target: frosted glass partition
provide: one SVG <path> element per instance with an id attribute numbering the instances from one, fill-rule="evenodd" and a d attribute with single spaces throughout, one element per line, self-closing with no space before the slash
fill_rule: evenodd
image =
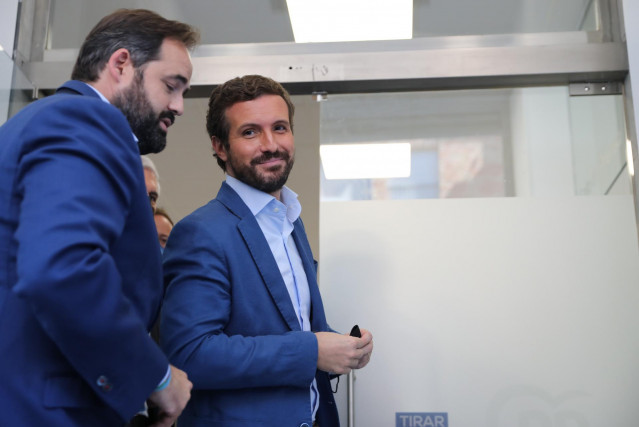
<path id="1" fill-rule="evenodd" d="M 321 197 L 323 201 L 368 200 L 574 195 L 630 194 L 630 181 L 626 164 L 626 143 L 621 95 L 569 97 L 568 87 L 542 87 L 538 88 L 344 95 L 334 95 L 321 105 L 321 145 L 343 150 L 344 170 L 355 175 L 360 167 L 371 171 L 369 175 L 346 179 L 334 172 L 335 159 L 322 155 Z M 395 175 L 384 174 L 394 159 L 392 147 L 399 144 L 410 145 L 410 158 L 403 171 L 394 170 Z M 387 155 L 370 158 L 361 154 L 351 159 L 346 156 L 358 144 L 385 147 Z"/>
<path id="2" fill-rule="evenodd" d="M 321 107 L 322 142 L 331 134 L 329 143 L 386 140 L 391 136 L 404 140 L 449 140 L 469 144 L 488 135 L 500 148 L 507 197 L 441 197 L 441 184 L 435 186 L 440 198 L 401 200 L 388 199 L 360 200 L 332 197 L 320 202 L 320 284 L 330 326 L 346 333 L 355 323 L 374 332 L 375 348 L 370 366 L 354 375 L 354 426 L 416 427 L 421 425 L 499 427 L 576 427 L 636 424 L 639 413 L 635 400 L 639 394 L 639 285 L 639 249 L 633 200 L 619 140 L 623 115 L 616 98 L 571 98 L 563 87 L 487 91 L 416 94 L 352 95 L 342 100 L 332 96 Z M 337 395 L 343 423 L 347 422 L 346 388 L 341 382 Z M 438 164 L 432 159 L 419 165 L 423 168 Z"/>
<path id="3" fill-rule="evenodd" d="M 370 366 L 356 373 L 354 398 L 355 426 L 411 427 L 396 423 L 397 413 L 447 413 L 450 426 L 505 427 L 582 427 L 634 425 L 639 415 L 636 399 L 639 394 L 639 285 L 639 260 L 632 200 L 629 196 L 616 196 L 332 202 L 320 205 L 320 283 L 327 315 L 333 328 L 347 333 L 355 323 L 374 332 L 375 348 Z M 343 422 L 346 426 L 345 380 L 341 382 L 338 398 Z"/>

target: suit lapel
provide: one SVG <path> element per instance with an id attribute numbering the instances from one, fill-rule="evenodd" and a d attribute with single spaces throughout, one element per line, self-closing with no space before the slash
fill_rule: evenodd
<path id="1" fill-rule="evenodd" d="M 228 184 L 224 182 L 216 198 L 241 219 L 238 225 L 239 231 L 272 298 L 283 318 L 291 330 L 301 330 L 291 299 L 274 257 L 259 225 L 248 207 Z"/>

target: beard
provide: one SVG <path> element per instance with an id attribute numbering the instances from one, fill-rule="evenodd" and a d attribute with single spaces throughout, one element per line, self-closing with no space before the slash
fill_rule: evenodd
<path id="1" fill-rule="evenodd" d="M 259 157 L 252 160 L 248 166 L 235 162 L 230 150 L 227 153 L 227 162 L 235 178 L 263 192 L 270 194 L 281 189 L 285 184 L 295 161 L 288 152 L 277 151 L 270 153 L 266 153 Z M 267 175 L 260 173 L 257 168 L 257 165 L 263 162 L 274 158 L 277 159 L 283 159 L 286 163 L 284 167 L 278 166 L 268 169 L 271 174 Z"/>
<path id="2" fill-rule="evenodd" d="M 166 145 L 166 132 L 160 128 L 160 120 L 164 118 L 169 118 L 173 124 L 176 116 L 170 111 L 164 111 L 158 115 L 154 110 L 146 94 L 142 83 L 143 77 L 142 72 L 136 71 L 136 76 L 130 87 L 114 96 L 112 104 L 121 110 L 127 119 L 134 134 L 138 138 L 138 142 L 140 154 L 158 153 L 164 149 Z"/>

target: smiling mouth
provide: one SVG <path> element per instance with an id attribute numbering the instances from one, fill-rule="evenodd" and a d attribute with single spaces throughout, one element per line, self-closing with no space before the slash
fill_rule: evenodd
<path id="1" fill-rule="evenodd" d="M 275 172 L 280 170 L 285 167 L 286 161 L 282 158 L 271 158 L 269 159 L 263 159 L 254 163 L 255 166 L 259 166 L 265 172 Z"/>
<path id="2" fill-rule="evenodd" d="M 258 162 L 258 164 L 268 165 L 272 164 L 277 163 L 284 160 L 283 158 L 271 158 L 269 159 L 263 160 Z"/>
<path id="3" fill-rule="evenodd" d="M 288 161 L 288 157 L 285 153 L 279 152 L 266 153 L 259 157 L 254 159 L 251 163 L 254 165 L 267 165 L 265 166 L 273 165 L 277 163 L 282 162 L 286 163 Z"/>

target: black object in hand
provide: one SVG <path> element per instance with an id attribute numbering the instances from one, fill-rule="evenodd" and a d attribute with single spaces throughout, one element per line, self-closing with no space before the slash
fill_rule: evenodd
<path id="1" fill-rule="evenodd" d="M 358 326 L 359 325 L 354 325 L 350 332 L 350 336 L 361 338 L 361 332 Z"/>

